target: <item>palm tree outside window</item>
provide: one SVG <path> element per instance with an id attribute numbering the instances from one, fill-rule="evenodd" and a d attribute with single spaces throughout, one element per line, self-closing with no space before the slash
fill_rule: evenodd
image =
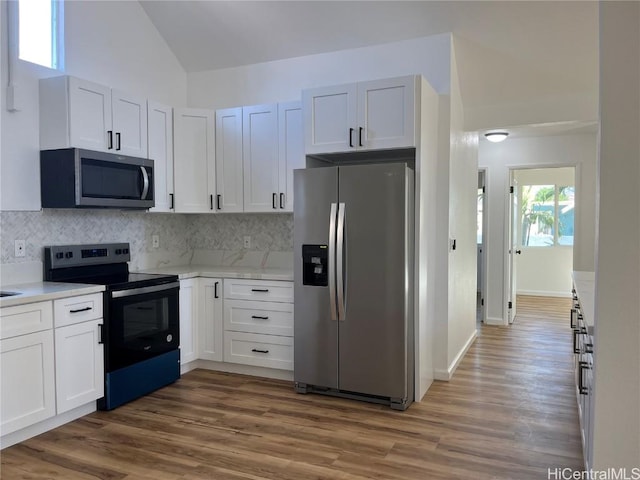
<path id="1" fill-rule="evenodd" d="M 573 246 L 574 224 L 575 190 L 574 186 L 542 185 L 522 185 L 520 189 L 521 220 L 520 225 L 520 242 L 522 246 L 538 247 L 559 246 Z"/>

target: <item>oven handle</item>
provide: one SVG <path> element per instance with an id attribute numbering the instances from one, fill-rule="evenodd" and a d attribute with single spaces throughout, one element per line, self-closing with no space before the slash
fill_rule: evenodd
<path id="1" fill-rule="evenodd" d="M 180 284 L 179 282 L 174 282 L 166 284 L 125 290 L 111 292 L 111 298 L 118 298 L 144 294 L 177 288 L 179 288 Z"/>

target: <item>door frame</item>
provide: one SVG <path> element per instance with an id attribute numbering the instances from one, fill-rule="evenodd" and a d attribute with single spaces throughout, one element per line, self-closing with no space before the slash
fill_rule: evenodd
<path id="1" fill-rule="evenodd" d="M 578 180 L 581 176 L 582 163 L 574 162 L 563 162 L 560 163 L 511 164 L 506 165 L 507 173 L 506 193 L 504 217 L 504 237 L 503 261 L 504 265 L 503 274 L 503 321 L 505 326 L 509 325 L 508 292 L 509 294 L 509 232 L 511 228 L 511 222 L 509 216 L 509 208 L 510 194 L 509 189 L 512 184 L 513 173 L 517 170 L 541 169 L 564 168 L 574 168 L 574 185 L 576 198 L 575 203 L 575 208 L 576 214 L 574 220 L 574 229 L 579 232 L 579 213 L 582 193 L 581 188 L 578 188 Z"/>
<path id="2" fill-rule="evenodd" d="M 482 251 L 481 266 L 481 276 L 480 280 L 481 284 L 480 292 L 481 298 L 480 321 L 485 324 L 487 308 L 487 293 L 488 285 L 487 264 L 488 242 L 489 238 L 488 233 L 488 217 L 489 213 L 488 210 L 489 204 L 488 200 L 489 192 L 489 167 L 478 167 L 478 173 L 483 175 L 483 185 L 484 189 L 482 203 L 483 212 L 482 225 L 482 240 L 481 247 Z"/>

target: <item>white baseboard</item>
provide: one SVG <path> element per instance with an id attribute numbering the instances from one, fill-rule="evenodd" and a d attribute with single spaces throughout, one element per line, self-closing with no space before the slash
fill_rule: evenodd
<path id="1" fill-rule="evenodd" d="M 504 319 L 500 317 L 486 317 L 484 323 L 487 325 L 499 326 L 503 326 L 506 325 Z"/>
<path id="2" fill-rule="evenodd" d="M 434 369 L 434 379 L 438 380 L 447 381 L 451 380 L 458 366 L 477 337 L 477 330 L 474 330 L 472 334 L 469 338 L 465 343 L 465 344 L 448 367 L 447 370 L 439 369 Z"/>
<path id="3" fill-rule="evenodd" d="M 22 429 L 0 437 L 0 450 L 31 438 L 58 427 L 96 411 L 96 400 L 89 403 L 29 426 Z"/>
<path id="4" fill-rule="evenodd" d="M 570 292 L 547 291 L 529 290 L 518 290 L 516 295 L 537 296 L 555 297 L 564 298 L 571 298 L 572 296 Z"/>
<path id="5" fill-rule="evenodd" d="M 251 366 L 239 364 L 214 361 L 199 359 L 180 366 L 181 368 L 181 373 L 186 373 L 197 368 L 219 371 L 229 373 L 233 373 L 283 380 L 293 381 L 293 371 Z"/>

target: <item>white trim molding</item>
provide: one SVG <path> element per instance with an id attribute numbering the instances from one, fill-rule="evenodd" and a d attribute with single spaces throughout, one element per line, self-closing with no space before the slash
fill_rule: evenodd
<path id="1" fill-rule="evenodd" d="M 477 329 L 475 329 L 472 334 L 446 370 L 440 369 L 434 369 L 434 379 L 444 381 L 449 381 L 453 376 L 457 368 L 471 346 L 477 337 Z"/>

